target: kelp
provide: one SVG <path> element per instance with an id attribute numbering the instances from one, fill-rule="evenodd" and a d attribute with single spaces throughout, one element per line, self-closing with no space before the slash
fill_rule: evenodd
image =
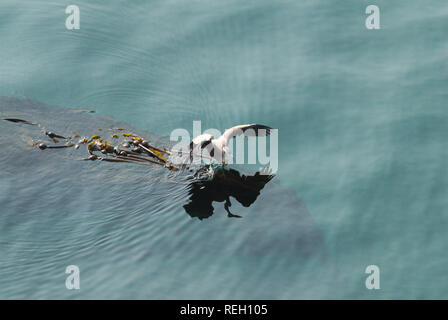
<path id="1" fill-rule="evenodd" d="M 53 149 L 62 149 L 74 147 L 77 151 L 81 145 L 86 145 L 87 157 L 80 160 L 96 160 L 109 162 L 130 163 L 142 165 L 158 165 L 163 166 L 171 170 L 179 170 L 176 166 L 170 164 L 166 156 L 171 155 L 168 150 L 155 147 L 146 140 L 134 133 L 127 132 L 120 134 L 128 140 L 122 141 L 116 131 L 124 131 L 124 128 L 108 128 L 111 132 L 110 139 L 95 134 L 90 136 L 90 138 L 80 136 L 78 132 L 74 132 L 72 136 L 66 136 L 50 131 L 43 129 L 43 135 L 51 139 L 48 141 L 43 141 L 39 138 L 33 141 L 32 145 L 42 150 Z M 4 118 L 3 120 L 11 122 L 32 125 L 37 125 L 42 128 L 39 124 L 31 122 L 27 120 L 16 118 Z M 102 128 L 98 128 L 99 131 L 104 132 Z M 77 141 L 74 141 L 75 138 L 81 138 Z M 58 139 L 64 140 L 61 143 Z"/>

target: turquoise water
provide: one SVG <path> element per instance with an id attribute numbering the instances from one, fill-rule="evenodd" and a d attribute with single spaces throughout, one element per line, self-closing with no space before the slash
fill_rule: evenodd
<path id="1" fill-rule="evenodd" d="M 68 2 L 3 0 L 0 5 L 0 95 L 8 98 L 0 98 L 0 116 L 27 116 L 61 131 L 90 131 L 116 122 L 163 143 L 174 128 L 192 129 L 192 120 L 201 120 L 203 128 L 223 129 L 237 124 L 257 122 L 279 129 L 279 168 L 277 177 L 264 188 L 255 203 L 247 208 L 233 202 L 232 210 L 244 219 L 228 219 L 221 203 L 214 203 L 215 215 L 201 221 L 187 215 L 183 207 L 188 198 L 188 187 L 179 176 L 170 177 L 165 171 L 143 167 L 76 161 L 72 151 L 40 152 L 24 143 L 36 134 L 31 127 L 0 122 L 2 152 L 0 178 L 0 298 L 365 298 L 369 299 L 448 298 L 447 184 L 448 8 L 446 1 L 270 1 L 266 0 L 242 1 L 84 1 Z M 65 7 L 71 3 L 80 6 L 82 27 L 78 30 L 65 29 Z M 65 266 L 78 264 L 81 271 L 81 289 L 70 291 L 65 288 Z M 381 269 L 381 290 L 366 290 L 364 269 L 373 263 Z M 381 30 L 365 29 L 365 7 L 370 4 L 377 4 L 381 11 Z M 96 114 L 69 112 L 81 108 L 94 109 Z"/>

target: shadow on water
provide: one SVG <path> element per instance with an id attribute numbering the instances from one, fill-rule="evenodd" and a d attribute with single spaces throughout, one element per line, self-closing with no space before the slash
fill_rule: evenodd
<path id="1" fill-rule="evenodd" d="M 211 216 L 214 211 L 213 202 L 225 202 L 224 207 L 227 213 L 228 217 L 234 217 L 239 218 L 242 216 L 230 213 L 231 202 L 229 197 L 232 197 L 245 207 L 248 207 L 254 203 L 259 195 L 261 190 L 275 176 L 271 175 L 261 174 L 257 172 L 253 175 L 247 176 L 234 169 L 219 169 L 214 171 L 213 176 L 209 179 L 199 179 L 190 183 L 189 198 L 190 202 L 184 206 L 185 211 L 192 217 L 196 217 L 202 220 Z"/>
<path id="2" fill-rule="evenodd" d="M 79 297 L 90 298 L 235 298 L 296 298 L 307 296 L 306 289 L 332 275 L 328 268 L 321 267 L 328 261 L 323 236 L 315 224 L 304 202 L 272 176 L 242 172 L 238 168 L 214 169 L 211 178 L 198 177 L 188 170 L 171 171 L 159 165 L 144 166 L 98 161 L 77 161 L 87 156 L 86 148 L 40 149 L 31 142 L 35 139 L 42 140 L 49 145 L 53 143 L 42 127 L 64 137 L 72 136 L 75 131 L 81 136 L 110 135 L 110 129 L 122 127 L 144 138 L 154 146 L 170 148 L 170 141 L 145 131 L 134 129 L 109 117 L 78 110 L 54 107 L 26 99 L 0 98 L 0 118 L 23 119 L 41 127 L 17 121 L 0 121 L 0 205 L 2 209 L 0 217 L 0 287 L 4 289 L 0 294 L 4 298 L 51 298 L 70 297 L 64 285 L 64 269 L 69 264 L 79 264 L 84 278 L 83 289 Z"/>

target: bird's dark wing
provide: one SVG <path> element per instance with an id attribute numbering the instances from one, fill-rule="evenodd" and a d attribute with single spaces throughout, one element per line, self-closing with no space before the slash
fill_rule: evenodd
<path id="1" fill-rule="evenodd" d="M 236 126 L 226 130 L 223 135 L 227 142 L 228 141 L 233 138 L 235 137 L 243 134 L 247 136 L 269 136 L 272 128 L 264 125 L 256 124 L 245 124 L 247 125 L 242 125 Z"/>

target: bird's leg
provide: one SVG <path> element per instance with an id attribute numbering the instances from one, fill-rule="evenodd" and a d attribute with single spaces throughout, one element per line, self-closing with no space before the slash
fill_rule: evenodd
<path id="1" fill-rule="evenodd" d="M 224 168 L 226 165 L 226 152 L 224 151 L 222 151 L 222 157 L 221 161 L 222 159 L 221 163 Z M 230 204 L 230 200 L 228 200 L 229 202 Z M 228 205 L 231 206 L 231 205 L 232 204 Z"/>
<path id="2" fill-rule="evenodd" d="M 193 154 L 194 144 L 192 141 L 189 146 L 190 152 L 189 156 L 190 164 L 193 162 Z"/>
<path id="3" fill-rule="evenodd" d="M 230 212 L 229 208 L 231 205 L 231 203 L 229 198 L 228 196 L 224 205 L 224 207 L 228 214 L 228 217 L 231 217 L 242 218 L 241 216 L 233 214 Z"/>

